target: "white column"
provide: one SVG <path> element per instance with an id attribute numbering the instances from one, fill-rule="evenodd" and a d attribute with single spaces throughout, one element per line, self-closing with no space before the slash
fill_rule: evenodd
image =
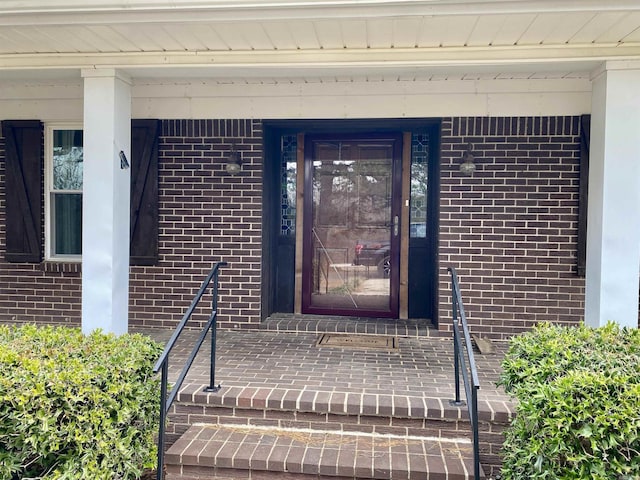
<path id="1" fill-rule="evenodd" d="M 588 212 L 585 316 L 586 325 L 597 327 L 612 321 L 624 326 L 638 327 L 639 274 L 640 266 L 640 62 L 608 62 L 593 80 Z"/>
<path id="2" fill-rule="evenodd" d="M 113 69 L 89 69 L 82 72 L 84 80 L 84 138 L 82 284 L 82 329 L 85 334 L 99 328 L 107 332 L 120 334 L 128 332 L 128 321 L 130 193 L 130 168 L 121 168 L 120 151 L 124 152 L 130 163 L 131 126 L 131 85 L 129 80 Z"/>

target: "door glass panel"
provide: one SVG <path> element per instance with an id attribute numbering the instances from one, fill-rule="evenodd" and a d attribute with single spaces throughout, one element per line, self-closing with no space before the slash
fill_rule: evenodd
<path id="1" fill-rule="evenodd" d="M 311 252 L 312 256 L 311 306 L 325 308 L 362 310 L 386 312 L 390 311 L 390 274 L 394 266 L 391 261 L 391 236 L 393 227 L 391 208 L 393 153 L 392 142 L 361 141 L 351 140 L 347 141 L 317 141 L 313 143 Z"/>
<path id="2" fill-rule="evenodd" d="M 428 134 L 419 134 L 413 133 L 412 138 L 411 179 L 410 204 L 410 238 L 426 238 L 427 232 L 427 208 L 428 176 L 429 140 Z"/>
<path id="3" fill-rule="evenodd" d="M 281 138 L 281 150 L 282 154 L 281 169 L 281 235 L 286 236 L 295 236 L 296 216 L 296 189 L 297 167 L 297 135 L 283 135 Z"/>

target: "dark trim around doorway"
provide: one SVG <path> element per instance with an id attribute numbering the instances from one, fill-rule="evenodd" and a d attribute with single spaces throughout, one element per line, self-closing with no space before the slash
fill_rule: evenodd
<path id="1" fill-rule="evenodd" d="M 294 298 L 294 260 L 291 256 L 292 246 L 279 243 L 278 206 L 280 202 L 278 136 L 285 134 L 315 134 L 340 132 L 345 134 L 374 133 L 429 132 L 433 156 L 430 162 L 429 219 L 430 224 L 428 228 L 431 233 L 429 241 L 420 245 L 416 241 L 410 240 L 410 252 L 422 250 L 428 261 L 424 268 L 420 267 L 419 271 L 428 275 L 432 279 L 433 285 L 422 285 L 421 291 L 409 290 L 409 318 L 429 318 L 437 327 L 439 297 L 438 286 L 439 263 L 438 258 L 440 204 L 439 206 L 440 183 L 440 150 L 441 118 L 418 118 L 410 119 L 393 118 L 389 119 L 324 119 L 320 120 L 302 119 L 263 120 L 264 139 L 263 200 L 263 222 L 262 309 L 261 318 L 264 319 L 276 312 L 293 313 L 293 302 L 279 306 L 279 299 Z M 291 278 L 283 284 L 280 283 L 289 269 Z M 420 297 L 421 306 L 411 300 Z"/>

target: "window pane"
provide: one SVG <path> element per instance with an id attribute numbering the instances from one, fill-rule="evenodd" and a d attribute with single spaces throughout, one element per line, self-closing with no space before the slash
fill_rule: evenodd
<path id="1" fill-rule="evenodd" d="M 426 238 L 427 234 L 427 197 L 428 175 L 429 145 L 429 139 L 428 134 L 412 134 L 411 182 L 410 217 L 410 237 L 415 238 Z"/>
<path id="2" fill-rule="evenodd" d="M 55 130 L 53 137 L 53 190 L 82 190 L 83 160 L 83 134 L 82 130 Z"/>
<path id="3" fill-rule="evenodd" d="M 281 138 L 281 149 L 282 153 L 281 168 L 281 235 L 286 236 L 291 236 L 295 235 L 296 214 L 296 188 L 297 166 L 297 139 L 296 135 L 283 135 Z"/>
<path id="4" fill-rule="evenodd" d="M 56 255 L 77 255 L 81 254 L 82 236 L 82 194 L 53 194 L 54 216 L 52 223 L 54 238 L 53 253 Z"/>

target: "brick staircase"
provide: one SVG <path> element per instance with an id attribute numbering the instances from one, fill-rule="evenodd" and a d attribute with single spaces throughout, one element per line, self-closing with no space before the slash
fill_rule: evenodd
<path id="1" fill-rule="evenodd" d="M 227 479 L 288 479 L 292 480 L 373 478 L 380 479 L 473 479 L 473 452 L 466 409 L 450 405 L 451 389 L 450 381 L 439 381 L 449 375 L 436 374 L 438 366 L 424 372 L 416 371 L 416 381 L 425 382 L 423 374 L 432 378 L 434 388 L 424 394 L 412 394 L 404 379 L 394 386 L 394 378 L 382 378 L 370 388 L 356 388 L 345 376 L 345 360 L 353 357 L 359 359 L 353 366 L 355 378 L 360 374 L 375 378 L 375 365 L 382 358 L 404 364 L 402 355 L 378 356 L 363 352 L 349 354 L 339 350 L 326 358 L 336 360 L 336 365 L 320 365 L 312 350 L 297 348 L 285 361 L 295 363 L 290 369 L 279 374 L 280 382 L 271 381 L 278 364 L 272 359 L 317 333 L 256 332 L 244 334 L 254 342 L 245 353 L 256 352 L 256 362 L 240 373 L 235 364 L 233 369 L 240 378 L 233 382 L 223 382 L 223 387 L 218 393 L 206 393 L 201 389 L 205 382 L 192 381 L 184 386 L 170 412 L 165 462 L 166 480 Z M 479 404 L 481 459 L 487 478 L 499 470 L 498 450 L 502 442 L 502 431 L 509 419 L 509 410 L 499 401 L 481 400 Z M 426 346 L 423 339 L 400 339 L 411 349 L 410 345 Z M 311 374 L 315 369 L 333 381 L 315 380 Z M 436 336 L 427 341 L 441 349 L 443 339 Z M 367 357 L 367 373 L 362 373 L 361 357 Z M 229 332 L 227 339 L 235 335 L 241 337 L 240 332 Z M 267 347 L 261 352 L 257 352 L 257 344 Z M 281 346 L 268 345 L 270 339 Z M 399 371 L 402 365 L 388 367 Z M 294 357 L 298 357 L 299 363 L 296 368 Z"/>

